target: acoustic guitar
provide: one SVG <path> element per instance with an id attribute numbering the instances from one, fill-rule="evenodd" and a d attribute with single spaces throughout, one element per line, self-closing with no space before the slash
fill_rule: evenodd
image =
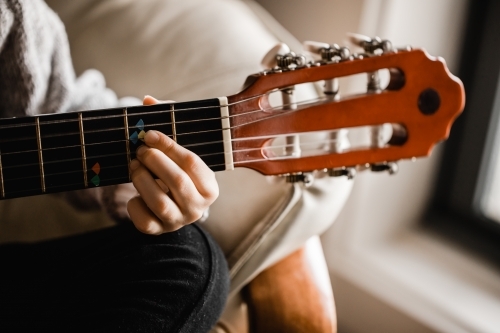
<path id="1" fill-rule="evenodd" d="M 460 80 L 451 75 L 442 59 L 429 56 L 425 51 L 417 49 L 394 49 L 387 40 L 358 38 L 357 43 L 365 49 L 364 53 L 350 54 L 348 49 L 326 44 L 312 42 L 305 45 L 316 58 L 308 62 L 305 57 L 291 52 L 282 45 L 273 50 L 267 59 L 269 69 L 248 77 L 242 91 L 234 95 L 204 100 L 35 116 L 0 120 L 0 198 L 4 199 L 117 184 L 130 182 L 129 164 L 146 131 L 157 130 L 166 134 L 181 145 L 199 155 L 213 171 L 231 170 L 237 167 L 251 168 L 265 175 L 288 175 L 290 180 L 304 179 L 308 171 L 323 170 L 333 176 L 352 176 L 351 171 L 360 166 L 374 170 L 390 169 L 391 162 L 429 155 L 434 145 L 448 136 L 452 123 L 464 108 L 464 91 Z M 338 150 L 327 144 L 339 132 L 366 126 L 377 136 L 384 123 L 391 128 L 390 135 L 385 141 L 372 145 Z M 339 93 L 338 78 L 354 75 L 367 72 L 368 82 L 366 93 L 348 96 Z M 325 84 L 324 94 L 313 100 L 297 101 L 294 97 L 294 85 L 321 81 Z M 314 144 L 315 149 L 301 149 L 300 135 L 317 132 L 331 133 L 322 144 Z M 378 72 L 385 69 L 391 74 L 387 86 L 381 88 Z M 276 91 L 283 96 L 283 104 L 276 106 L 272 105 L 269 96 Z"/>

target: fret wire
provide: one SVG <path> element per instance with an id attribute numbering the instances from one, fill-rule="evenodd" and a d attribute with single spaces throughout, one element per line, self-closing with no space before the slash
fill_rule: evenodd
<path id="1" fill-rule="evenodd" d="M 1 151 L 0 153 L 0 176 L 1 192 L 2 198 L 5 198 L 4 179 L 3 176 L 3 171 L 2 162 Z"/>
<path id="2" fill-rule="evenodd" d="M 173 139 L 176 143 L 177 141 L 176 126 L 175 119 L 174 104 L 172 104 L 170 105 L 172 128 Z"/>
<path id="3" fill-rule="evenodd" d="M 84 184 L 85 188 L 88 188 L 87 167 L 86 157 L 85 144 L 83 126 L 83 121 L 82 112 L 78 113 L 79 128 L 80 136 L 80 142 L 82 157 L 83 174 Z"/>
<path id="4" fill-rule="evenodd" d="M 37 145 L 38 151 L 38 155 L 40 170 L 41 184 L 42 192 L 44 193 L 46 192 L 45 183 L 44 165 L 43 163 L 42 146 L 40 132 L 40 124 L 39 117 L 36 117 L 35 120 L 36 125 Z"/>
<path id="5" fill-rule="evenodd" d="M 129 133 L 128 116 L 127 109 L 126 106 L 123 110 L 124 123 L 125 129 L 125 140 L 126 144 L 127 156 L 128 166 L 129 180 L 131 180 L 131 173 L 130 169 L 131 157 L 130 150 Z"/>

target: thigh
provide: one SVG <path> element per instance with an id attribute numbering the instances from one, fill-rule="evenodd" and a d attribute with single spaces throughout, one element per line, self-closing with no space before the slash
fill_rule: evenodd
<path id="1" fill-rule="evenodd" d="M 223 306 L 228 285 L 227 268 L 219 248 L 199 227 L 193 225 L 185 227 L 176 232 L 157 236 L 143 235 L 130 225 L 124 224 L 119 226 L 83 235 L 30 245 L 7 245 L 0 247 L 0 264 L 4 273 L 0 278 L 0 314 L 2 331 L 23 331 L 45 327 L 52 330 L 77 331 L 129 332 L 184 331 L 192 322 L 211 327 Z M 194 314 L 198 312 L 209 319 L 204 321 Z"/>

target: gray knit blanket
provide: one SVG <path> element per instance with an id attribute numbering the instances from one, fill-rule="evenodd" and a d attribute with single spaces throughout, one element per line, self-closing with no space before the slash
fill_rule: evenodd
<path id="1" fill-rule="evenodd" d="M 0 117 L 12 117 L 122 106 L 141 103 L 137 99 L 127 98 L 119 100 L 114 92 L 106 87 L 103 75 L 98 70 L 88 70 L 77 78 L 72 65 L 68 40 L 63 23 L 55 13 L 42 0 L 0 0 Z M 91 190 L 75 191 L 64 194 L 72 204 L 80 208 L 86 209 L 104 206 L 113 217 L 123 218 L 126 213 L 117 211 L 116 194 L 116 186 Z"/>

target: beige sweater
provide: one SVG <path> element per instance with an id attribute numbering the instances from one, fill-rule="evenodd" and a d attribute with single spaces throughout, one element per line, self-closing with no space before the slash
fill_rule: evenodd
<path id="1" fill-rule="evenodd" d="M 96 70 L 88 70 L 77 78 L 73 69 L 65 28 L 58 16 L 42 0 L 0 0 L 0 117 L 17 117 L 31 115 L 112 107 L 124 105 L 139 104 L 139 100 L 132 98 L 118 99 L 115 93 L 106 87 L 103 75 Z M 127 200 L 119 203 L 115 200 L 117 188 L 124 188 L 128 193 L 132 189 L 125 185 L 69 192 L 63 194 L 75 207 L 83 209 L 96 209 L 104 206 L 110 215 L 116 220 L 127 218 L 125 206 Z"/>

